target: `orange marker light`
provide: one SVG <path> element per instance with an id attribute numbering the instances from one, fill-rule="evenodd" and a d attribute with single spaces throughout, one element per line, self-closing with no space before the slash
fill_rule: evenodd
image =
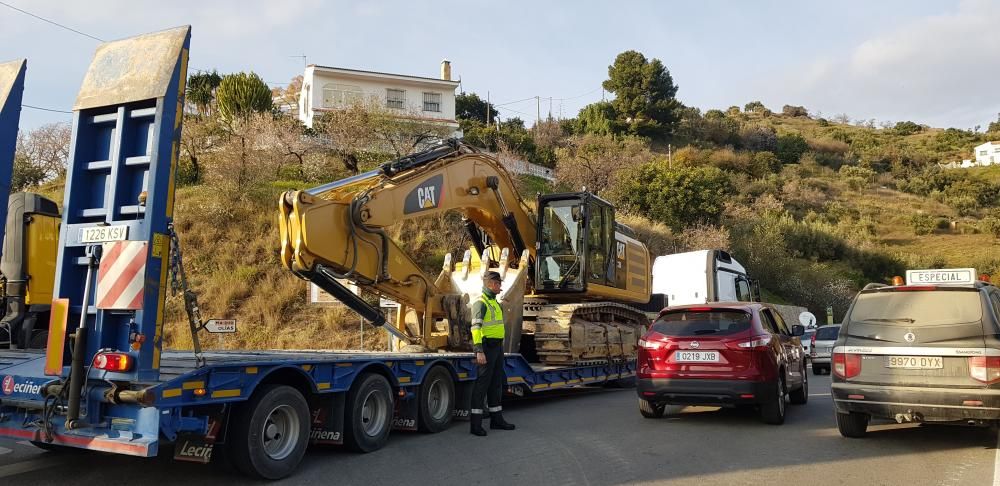
<path id="1" fill-rule="evenodd" d="M 207 390 L 204 388 L 197 388 L 193 390 L 194 395 L 198 397 L 201 397 L 206 395 Z"/>
<path id="2" fill-rule="evenodd" d="M 904 284 L 904 279 L 900 276 L 894 276 L 892 279 L 892 285 L 895 286 L 900 286 Z"/>

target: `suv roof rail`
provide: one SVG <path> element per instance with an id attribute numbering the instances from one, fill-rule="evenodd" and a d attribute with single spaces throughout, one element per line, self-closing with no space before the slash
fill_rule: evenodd
<path id="1" fill-rule="evenodd" d="M 862 289 L 864 290 L 868 290 L 878 288 L 888 287 L 888 285 L 880 283 L 869 283 Z"/>

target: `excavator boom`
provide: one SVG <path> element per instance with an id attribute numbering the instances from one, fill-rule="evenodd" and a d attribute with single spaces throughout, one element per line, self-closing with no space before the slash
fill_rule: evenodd
<path id="1" fill-rule="evenodd" d="M 500 247 L 513 249 L 517 258 L 533 259 L 536 222 L 518 195 L 512 178 L 495 160 L 462 143 L 450 140 L 430 150 L 390 162 L 373 171 L 305 191 L 291 191 L 283 195 L 280 202 L 281 261 L 288 269 L 320 286 L 378 325 L 385 322 L 379 312 L 345 290 L 336 279 L 350 279 L 400 303 L 413 313 L 410 324 L 401 321 L 390 331 L 405 341 L 430 347 L 442 346 L 447 334 L 431 336 L 433 320 L 447 317 L 442 295 L 454 293 L 445 280 L 427 277 L 417 263 L 385 233 L 385 228 L 404 220 L 458 209 L 465 217 L 469 228 L 486 233 Z"/>

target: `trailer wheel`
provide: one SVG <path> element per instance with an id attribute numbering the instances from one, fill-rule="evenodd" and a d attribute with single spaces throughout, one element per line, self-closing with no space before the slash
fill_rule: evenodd
<path id="1" fill-rule="evenodd" d="M 309 437 L 310 415 L 307 402 L 299 391 L 290 386 L 273 384 L 259 387 L 247 403 L 237 408 L 229 422 L 230 434 L 227 440 L 227 451 L 235 467 L 244 473 L 271 480 L 280 479 L 290 475 L 297 467 L 304 455 Z"/>
<path id="2" fill-rule="evenodd" d="M 435 433 L 445 430 L 453 420 L 453 410 L 455 406 L 455 385 L 450 372 L 442 366 L 435 366 L 429 370 L 421 385 L 419 403 L 419 428 L 422 432 Z"/>
<path id="3" fill-rule="evenodd" d="M 392 389 L 391 385 L 384 376 L 374 373 L 367 373 L 360 376 L 348 393 L 345 420 L 344 443 L 348 448 L 360 452 L 370 452 L 382 448 L 387 441 L 394 412 Z"/>

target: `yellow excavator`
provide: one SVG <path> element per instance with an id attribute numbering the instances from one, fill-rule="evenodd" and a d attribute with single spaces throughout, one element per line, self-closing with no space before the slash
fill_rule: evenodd
<path id="1" fill-rule="evenodd" d="M 471 349 L 469 302 L 481 294 L 482 274 L 492 269 L 504 276 L 500 299 L 506 322 L 505 352 L 521 352 L 528 360 L 550 365 L 563 365 L 634 356 L 637 339 L 649 321 L 641 307 L 650 301 L 650 260 L 647 248 L 623 225 L 616 223 L 614 206 L 594 194 L 585 192 L 539 195 L 536 212 L 518 195 L 513 178 L 495 158 L 462 142 L 448 139 L 426 150 L 387 163 L 374 170 L 308 190 L 287 192 L 279 199 L 282 265 L 301 277 L 311 281 L 375 324 L 385 326 L 400 349 L 418 351 L 441 350 L 462 351 Z M 406 250 L 407 240 L 392 241 L 385 229 L 407 219 L 426 217 L 446 211 L 459 211 L 473 245 L 457 263 L 448 254 L 438 277 L 427 276 Z M 344 287 L 344 279 L 401 304 L 395 323 L 388 323 L 381 311 Z"/>

